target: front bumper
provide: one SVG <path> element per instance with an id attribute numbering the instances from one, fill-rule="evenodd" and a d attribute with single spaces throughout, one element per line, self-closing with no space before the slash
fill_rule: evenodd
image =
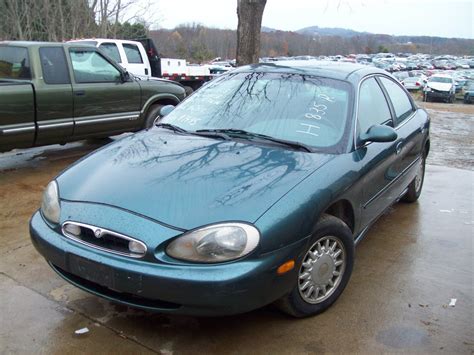
<path id="1" fill-rule="evenodd" d="M 297 269 L 280 276 L 276 272 L 277 267 L 289 259 L 299 259 L 307 239 L 263 255 L 252 256 L 233 262 L 209 265 L 170 263 L 157 260 L 138 260 L 112 254 L 91 248 L 64 237 L 57 231 L 52 229 L 43 219 L 40 213 L 36 211 L 30 222 L 30 233 L 33 244 L 57 273 L 69 282 L 84 290 L 112 301 L 144 309 L 168 313 L 208 316 L 227 315 L 247 312 L 259 308 L 272 302 L 289 292 L 296 282 Z"/>
<path id="2" fill-rule="evenodd" d="M 430 91 L 426 91 L 426 96 L 428 97 L 435 98 L 448 99 L 451 97 L 452 93 L 448 91 L 436 91 L 432 90 Z"/>

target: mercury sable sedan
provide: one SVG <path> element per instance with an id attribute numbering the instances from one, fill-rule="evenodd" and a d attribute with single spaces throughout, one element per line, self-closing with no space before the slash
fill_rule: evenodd
<path id="1" fill-rule="evenodd" d="M 224 315 L 246 312 L 274 302 L 291 315 L 301 317 L 317 314 L 331 306 L 342 293 L 350 278 L 354 261 L 354 246 L 364 237 L 368 229 L 387 208 L 399 200 L 414 202 L 420 196 L 429 146 L 429 119 L 424 109 L 419 109 L 405 89 L 385 71 L 352 64 L 303 61 L 241 67 L 215 79 L 172 110 L 164 106 L 154 128 L 115 141 L 77 162 L 54 179 L 46 188 L 40 210 L 31 218 L 30 231 L 33 243 L 54 270 L 64 279 L 82 289 L 115 302 L 160 312 L 200 315 Z"/>

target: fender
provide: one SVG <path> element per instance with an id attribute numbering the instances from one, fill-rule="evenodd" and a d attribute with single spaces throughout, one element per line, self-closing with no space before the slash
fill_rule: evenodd
<path id="1" fill-rule="evenodd" d="M 144 119 L 147 112 L 150 106 L 157 102 L 162 100 L 173 101 L 176 105 L 180 103 L 180 99 L 176 96 L 172 94 L 166 93 L 162 93 L 151 96 L 144 104 L 140 112 L 140 119 Z"/>

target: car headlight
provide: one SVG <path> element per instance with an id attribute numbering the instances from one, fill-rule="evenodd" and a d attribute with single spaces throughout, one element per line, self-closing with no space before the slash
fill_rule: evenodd
<path id="1" fill-rule="evenodd" d="M 259 231 L 253 226 L 243 223 L 222 223 L 201 228 L 184 234 L 170 243 L 166 249 L 166 253 L 173 258 L 189 261 L 209 263 L 214 263 L 232 260 L 239 258 L 248 254 L 255 249 L 259 242 L 260 236 Z"/>
<path id="2" fill-rule="evenodd" d="M 57 184 L 53 179 L 47 186 L 43 194 L 42 202 L 41 207 L 41 211 L 44 217 L 49 221 L 58 225 L 60 216 L 60 206 L 58 188 Z"/>

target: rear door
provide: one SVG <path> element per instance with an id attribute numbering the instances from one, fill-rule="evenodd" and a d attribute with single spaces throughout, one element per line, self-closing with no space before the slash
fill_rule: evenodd
<path id="1" fill-rule="evenodd" d="M 42 76 L 37 81 L 36 95 L 37 123 L 38 130 L 36 140 L 36 145 L 42 145 L 50 143 L 58 143 L 65 142 L 71 139 L 73 132 L 74 123 L 73 116 L 73 101 L 71 80 L 64 47 L 60 46 L 43 46 L 39 48 L 39 56 L 41 64 Z"/>
<path id="2" fill-rule="evenodd" d="M 403 191 L 413 179 L 416 173 L 417 163 L 420 163 L 420 157 L 422 153 L 424 139 L 426 116 L 423 111 L 418 112 L 405 90 L 402 89 L 398 83 L 387 77 L 382 76 L 377 79 L 379 79 L 389 98 L 393 111 L 394 120 L 395 126 L 398 136 L 396 143 L 396 157 L 397 161 L 395 166 L 398 177 L 397 186 L 394 190 L 395 194 L 401 194 Z"/>
<path id="3" fill-rule="evenodd" d="M 74 137 L 84 137 L 98 135 L 109 135 L 131 130 L 138 128 L 141 102 L 141 90 L 139 85 L 135 80 L 121 81 L 121 71 L 118 66 L 110 61 L 95 48 L 81 47 L 79 48 L 70 48 L 69 53 L 71 64 L 73 69 L 74 117 L 75 126 L 74 131 Z"/>

